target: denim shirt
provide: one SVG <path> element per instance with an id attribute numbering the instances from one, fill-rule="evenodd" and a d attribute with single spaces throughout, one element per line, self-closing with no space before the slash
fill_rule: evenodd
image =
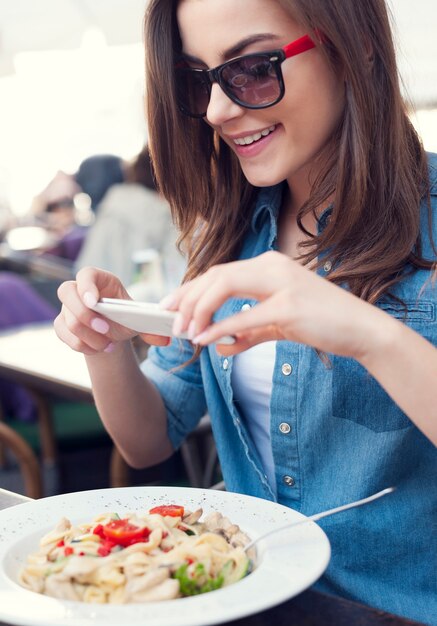
<path id="1" fill-rule="evenodd" d="M 277 494 L 271 490 L 258 455 L 233 398 L 231 379 L 233 358 L 218 355 L 214 346 L 204 348 L 199 359 L 171 374 L 170 369 L 188 360 L 192 354 L 192 344 L 176 340 L 168 347 L 151 349 L 142 369 L 159 389 L 167 409 L 169 436 L 176 450 L 205 413 L 209 413 L 227 490 L 272 500 L 309 515 L 362 498 L 389 486 L 398 487 L 394 493 L 365 507 L 344 512 L 319 522 L 329 537 L 332 548 L 331 562 L 316 587 L 323 591 L 343 596 L 429 624 L 437 624 L 437 449 L 415 426 L 364 368 L 353 359 L 329 355 L 332 367 L 328 368 L 311 347 L 288 341 L 277 341 L 271 401 L 271 438 L 276 474 Z M 406 275 L 393 291 L 408 305 L 407 324 L 437 346 L 437 284 L 430 284 L 430 271 L 420 270 Z M 283 189 L 281 185 L 260 191 L 240 258 L 250 258 L 276 247 L 278 213 Z M 437 243 L 437 155 L 429 155 L 429 163 L 434 224 L 433 238 Z M 225 318 L 253 301 L 230 298 L 215 315 L 215 319 Z M 423 255 L 435 260 L 428 232 L 426 206 L 422 204 Z M 404 322 L 404 309 L 383 298 L 377 305 Z M 325 276 L 332 269 L 327 258 L 319 273 Z M 321 216 L 319 228 L 324 229 L 329 209 Z"/>

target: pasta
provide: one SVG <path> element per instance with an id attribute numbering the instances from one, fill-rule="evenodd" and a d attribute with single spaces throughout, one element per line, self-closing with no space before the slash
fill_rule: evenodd
<path id="1" fill-rule="evenodd" d="M 219 512 L 210 513 L 201 522 L 202 509 L 190 513 L 178 505 L 165 505 L 151 509 L 148 513 L 134 512 L 120 518 L 116 513 L 100 514 L 90 523 L 73 526 L 68 519 L 62 518 L 55 528 L 41 539 L 38 551 L 29 555 L 26 564 L 20 573 L 19 582 L 26 588 L 55 598 L 93 603 L 112 603 L 116 604 L 168 600 L 211 591 L 238 581 L 251 571 L 252 561 L 243 549 L 250 538 Z"/>

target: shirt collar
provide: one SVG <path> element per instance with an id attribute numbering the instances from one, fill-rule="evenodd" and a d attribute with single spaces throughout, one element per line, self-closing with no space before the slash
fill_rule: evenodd
<path id="1" fill-rule="evenodd" d="M 333 209 L 333 205 L 331 203 L 327 208 L 323 210 L 318 219 L 318 233 L 320 234 L 325 228 L 329 222 L 330 221 Z"/>
<path id="2" fill-rule="evenodd" d="M 253 212 L 251 226 L 254 233 L 259 235 L 266 218 L 270 218 L 270 223 L 275 226 L 281 208 L 283 195 L 286 183 L 285 181 L 271 187 L 262 187 L 259 192 Z M 328 224 L 332 214 L 333 207 L 332 203 L 324 209 L 320 215 L 318 221 L 318 234 L 322 233 Z"/>
<path id="3" fill-rule="evenodd" d="M 257 234 L 261 229 L 266 216 L 268 215 L 272 221 L 276 222 L 281 206 L 285 181 L 274 186 L 262 188 L 260 190 L 257 197 L 251 223 L 252 230 Z"/>
<path id="4" fill-rule="evenodd" d="M 268 214 L 272 223 L 276 222 L 281 207 L 283 194 L 286 183 L 285 181 L 273 186 L 261 188 L 257 197 L 251 223 L 252 230 L 256 234 L 260 232 L 265 218 Z M 318 230 L 319 234 L 324 230 L 330 220 L 334 205 L 330 204 L 321 214 L 318 220 Z"/>

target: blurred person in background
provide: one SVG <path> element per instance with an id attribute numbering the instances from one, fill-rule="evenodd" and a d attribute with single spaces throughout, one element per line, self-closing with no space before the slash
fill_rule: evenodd
<path id="1" fill-rule="evenodd" d="M 29 284 L 25 278 L 14 273 L 5 271 L 0 273 L 0 331 L 12 330 L 29 323 L 46 322 L 51 321 L 56 317 L 58 310 L 48 302 Z M 26 389 L 14 383 L 0 378 L 0 404 L 4 417 L 14 417 L 23 421 L 34 421 L 36 417 L 36 408 L 34 400 Z"/>
<path id="2" fill-rule="evenodd" d="M 83 160 L 75 174 L 68 174 L 60 169 L 46 186 L 33 200 L 29 214 L 23 222 L 41 226 L 54 235 L 55 245 L 44 249 L 42 253 L 71 261 L 75 260 L 89 231 L 89 227 L 80 223 L 80 202 L 85 202 L 85 208 L 95 210 L 111 185 L 122 182 L 124 176 L 121 157 L 106 155 L 92 155 Z M 0 331 L 13 330 L 30 323 L 53 321 L 59 310 L 43 296 L 42 289 L 38 289 L 27 278 L 9 271 L 2 271 L 0 275 Z M 6 416 L 12 416 L 24 421 L 33 421 L 36 417 L 36 407 L 33 399 L 27 390 L 19 385 L 0 379 L 0 404 Z M 5 209 L 0 211 L 0 232 L 7 233 L 11 226 L 16 226 L 9 211 Z M 82 196 L 88 195 L 88 200 Z"/>
<path id="3" fill-rule="evenodd" d="M 87 235 L 88 227 L 93 221 L 92 213 L 96 212 L 100 202 L 110 187 L 124 180 L 123 165 L 122 159 L 116 155 L 106 154 L 101 154 L 88 157 L 82 161 L 76 173 L 68 174 L 60 170 L 48 184 L 33 200 L 30 213 L 36 220 L 37 224 L 45 227 L 49 231 L 57 236 L 56 243 L 44 251 L 49 254 L 72 261 L 76 259 Z"/>
<path id="4" fill-rule="evenodd" d="M 76 258 L 84 239 L 85 233 L 85 227 L 77 223 L 77 217 L 75 199 L 82 192 L 82 188 L 75 182 L 75 175 L 59 170 L 42 191 L 34 197 L 31 207 L 30 216 L 24 219 L 22 223 L 28 223 L 33 218 L 33 224 L 43 227 L 53 236 L 43 251 L 48 254 L 72 261 Z"/>
<path id="5" fill-rule="evenodd" d="M 74 199 L 76 195 L 82 191 L 76 182 L 73 174 L 69 174 L 59 169 L 55 175 L 49 182 L 43 190 L 34 197 L 31 205 L 30 214 L 35 217 L 37 222 L 45 227 L 61 236 L 65 234 L 75 222 L 74 209 Z"/>
<path id="6" fill-rule="evenodd" d="M 114 185 L 122 183 L 125 179 L 124 163 L 120 156 L 109 154 L 100 154 L 91 156 L 83 160 L 74 176 L 75 181 L 84 193 L 88 195 L 90 199 L 90 207 L 93 212 L 97 211 L 107 191 Z"/>
<path id="7" fill-rule="evenodd" d="M 157 191 L 148 147 L 146 145 L 133 161 L 124 165 L 124 181 L 110 187 L 98 206 L 95 222 L 89 230 L 75 265 L 77 269 L 87 266 L 95 266 L 113 273 L 118 276 L 123 283 L 129 285 L 136 281 L 140 282 L 148 277 L 141 274 L 142 259 L 148 258 L 151 265 L 154 261 L 161 263 L 162 279 L 168 289 L 179 284 L 183 274 L 185 265 L 176 245 L 177 233 L 173 224 L 169 204 Z M 137 295 L 137 299 L 156 299 L 144 284 L 138 285 L 132 289 Z"/>
<path id="8" fill-rule="evenodd" d="M 133 161 L 123 163 L 120 158 L 110 155 L 96 155 L 83 160 L 75 176 L 59 170 L 46 187 L 33 201 L 32 212 L 47 228 L 59 234 L 60 238 L 55 247 L 49 250 L 49 254 L 73 260 L 78 268 L 88 265 L 95 265 L 113 272 L 128 284 L 138 280 L 132 288 L 143 299 L 156 299 L 164 295 L 160 292 L 152 292 L 150 287 L 141 283 L 142 276 L 134 276 L 138 269 L 134 261 L 134 253 L 145 250 L 156 251 L 163 262 L 163 272 L 171 274 L 165 282 L 173 287 L 180 282 L 184 269 L 183 260 L 176 246 L 176 231 L 173 225 L 169 205 L 157 192 L 148 149 L 144 147 Z M 32 322 L 52 321 L 59 311 L 23 277 L 9 272 L 0 272 L 0 330 L 14 329 Z M 12 415 L 26 421 L 34 419 L 36 414 L 35 404 L 29 393 L 20 386 L 0 379 L 0 402 L 6 415 Z M 96 214 L 95 222 L 87 228 L 77 225 L 75 216 L 77 195 L 86 192 L 90 199 L 90 205 Z"/>

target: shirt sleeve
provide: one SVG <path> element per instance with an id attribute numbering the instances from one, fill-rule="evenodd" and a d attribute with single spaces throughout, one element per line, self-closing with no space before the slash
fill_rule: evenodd
<path id="1" fill-rule="evenodd" d="M 199 359 L 185 365 L 193 356 L 193 348 L 190 342 L 174 339 L 168 347 L 150 347 L 146 360 L 141 365 L 142 371 L 157 388 L 164 402 L 167 412 L 167 429 L 170 440 L 175 449 L 179 447 L 188 434 L 194 430 L 202 417 L 206 412 L 206 404 Z"/>

